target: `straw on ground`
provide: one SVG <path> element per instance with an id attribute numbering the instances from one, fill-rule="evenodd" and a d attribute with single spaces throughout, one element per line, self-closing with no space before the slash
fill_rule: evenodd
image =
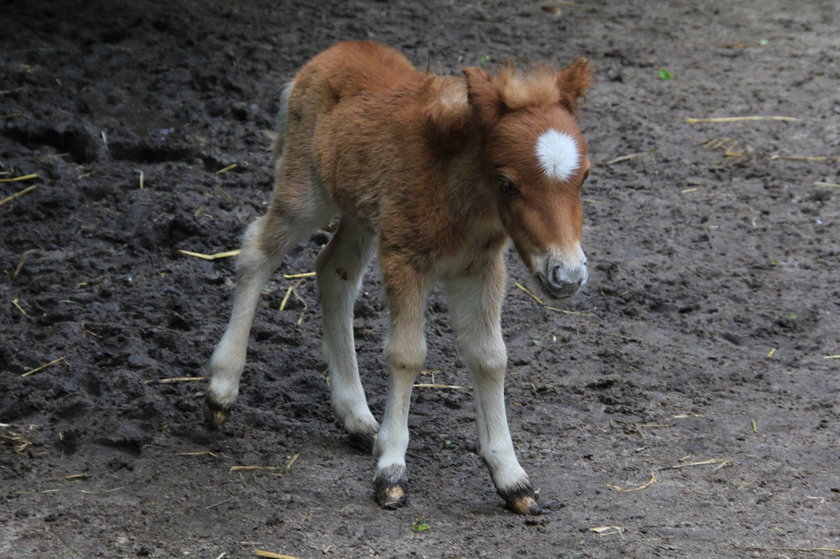
<path id="1" fill-rule="evenodd" d="M 737 117 L 724 117 L 698 118 L 686 117 L 685 122 L 689 124 L 708 123 L 725 123 L 734 122 L 757 121 L 797 121 L 797 118 L 785 116 L 739 116 Z"/>
<path id="2" fill-rule="evenodd" d="M 36 185 L 32 185 L 20 191 L 0 200 L 0 206 L 2 206 L 27 193 L 33 190 L 38 187 Z"/>
<path id="3" fill-rule="evenodd" d="M 166 384 L 184 382 L 192 382 L 203 381 L 209 378 L 205 376 L 195 376 L 193 377 L 179 377 L 158 379 L 146 380 L 144 384 L 150 384 L 154 383 L 161 384 Z"/>
<path id="4" fill-rule="evenodd" d="M 29 320 L 31 320 L 30 316 L 21 306 L 18 298 L 15 298 L 11 300 L 12 305 L 16 307 L 17 309 L 23 316 Z"/>
<path id="5" fill-rule="evenodd" d="M 19 181 L 31 180 L 38 177 L 39 175 L 35 173 L 14 177 L 6 178 L 0 178 L 0 183 L 21 182 Z"/>
<path id="6" fill-rule="evenodd" d="M 62 361 L 66 362 L 66 357 L 62 356 L 47 363 L 29 370 L 20 375 L 23 377 L 26 377 L 34 374 L 40 371 L 58 363 Z"/>
<path id="7" fill-rule="evenodd" d="M 234 163 L 216 171 L 216 174 L 222 174 L 234 169 L 238 167 L 238 163 Z"/>
<path id="8" fill-rule="evenodd" d="M 698 461 L 683 463 L 669 466 L 665 466 L 659 469 L 662 470 L 667 470 L 709 465 L 717 465 L 714 471 L 730 464 L 731 462 L 728 458 L 722 457 L 711 459 Z"/>
<path id="9" fill-rule="evenodd" d="M 198 258 L 210 261 L 218 259 L 227 258 L 235 256 L 239 254 L 240 250 L 239 249 L 211 254 L 207 254 L 190 251 L 179 249 L 178 252 L 184 255 Z"/>
<path id="10" fill-rule="evenodd" d="M 626 493 L 635 492 L 641 491 L 647 489 L 658 482 L 654 472 L 651 472 L 650 479 L 641 485 L 627 488 L 621 487 L 617 485 L 607 484 L 607 486 L 617 491 Z"/>
<path id="11" fill-rule="evenodd" d="M 264 557 L 272 559 L 298 559 L 297 557 L 263 550 L 256 549 L 258 550 L 254 550 L 254 555 L 261 557 Z"/>

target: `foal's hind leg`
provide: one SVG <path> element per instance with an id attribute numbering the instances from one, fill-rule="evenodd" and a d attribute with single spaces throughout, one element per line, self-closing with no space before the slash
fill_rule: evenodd
<path id="1" fill-rule="evenodd" d="M 225 332 L 210 360 L 210 380 L 206 395 L 204 411 L 206 419 L 211 426 L 218 428 L 224 423 L 238 394 L 240 379 L 244 369 L 249 332 L 262 288 L 270 276 L 279 266 L 288 251 L 308 236 L 313 230 L 327 221 L 332 213 L 332 209 L 317 185 L 298 187 L 289 181 L 279 183 L 269 212 L 252 223 L 246 231 L 244 244 L 237 260 L 237 276 L 232 313 Z"/>
<path id="2" fill-rule="evenodd" d="M 473 382 L 479 440 L 478 452 L 490 471 L 495 487 L 510 509 L 520 514 L 540 514 L 540 508 L 536 501 L 536 495 L 527 475 L 516 458 L 506 417 L 504 397 L 504 381 L 507 363 L 506 348 L 501 334 L 500 317 L 504 280 L 504 270 L 500 254 L 480 266 L 474 265 L 476 274 L 445 280 L 444 287 L 459 346 L 464 360 L 470 371 Z"/>
<path id="3" fill-rule="evenodd" d="M 353 325 L 353 307 L 360 288 L 363 275 L 372 255 L 375 237 L 362 229 L 347 217 L 343 217 L 336 233 L 315 262 L 323 315 L 323 354 L 328 364 L 332 404 L 344 427 L 350 435 L 352 444 L 371 450 L 379 426 L 368 407 L 364 391 L 360 381 L 354 344 Z"/>

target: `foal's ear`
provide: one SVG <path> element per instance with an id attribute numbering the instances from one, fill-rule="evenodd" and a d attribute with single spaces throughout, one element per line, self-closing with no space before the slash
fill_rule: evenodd
<path id="1" fill-rule="evenodd" d="M 468 67 L 463 69 L 467 85 L 468 101 L 474 112 L 484 126 L 492 125 L 506 109 L 499 85 L 494 77 L 484 70 L 478 67 Z"/>
<path id="2" fill-rule="evenodd" d="M 578 104 L 577 100 L 584 95 L 586 90 L 591 86 L 593 81 L 592 72 L 587 59 L 580 56 L 572 62 L 568 67 L 561 70 L 557 73 L 556 80 L 556 84 L 560 94 L 560 102 L 573 114 L 577 113 Z"/>

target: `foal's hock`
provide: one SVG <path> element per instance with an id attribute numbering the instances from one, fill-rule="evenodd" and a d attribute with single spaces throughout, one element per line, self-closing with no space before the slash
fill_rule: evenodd
<path id="1" fill-rule="evenodd" d="M 545 65 L 524 73 L 507 66 L 494 76 L 477 67 L 465 68 L 462 77 L 443 77 L 420 72 L 400 53 L 372 42 L 342 42 L 321 53 L 305 65 L 284 90 L 275 151 L 276 162 L 274 191 L 268 212 L 249 225 L 240 254 L 232 312 L 227 328 L 211 359 L 205 413 L 212 426 L 222 426 L 237 396 L 251 324 L 262 286 L 292 247 L 340 213 L 338 230 L 316 260 L 316 269 L 323 310 L 323 354 L 328 364 L 332 405 L 351 438 L 371 445 L 377 461 L 374 479 L 375 498 L 383 508 L 396 508 L 406 503 L 405 454 L 409 439 L 407 423 L 412 385 L 425 359 L 424 310 L 428 292 L 439 283 L 447 297 L 457 341 L 474 384 L 480 455 L 489 469 L 496 489 L 511 510 L 524 514 L 540 513 L 532 484 L 516 458 L 506 418 L 503 389 L 507 358 L 499 324 L 505 279 L 503 254 L 510 241 L 546 296 L 562 300 L 575 294 L 587 280 L 587 262 L 580 244 L 583 220 L 579 193 L 590 167 L 586 145 L 576 121 L 578 101 L 592 82 L 587 60 L 580 58 L 559 71 Z M 377 250 L 390 317 L 384 353 L 390 373 L 389 391 L 381 426 L 370 412 L 358 372 L 353 336 L 352 309 L 373 250 Z"/>

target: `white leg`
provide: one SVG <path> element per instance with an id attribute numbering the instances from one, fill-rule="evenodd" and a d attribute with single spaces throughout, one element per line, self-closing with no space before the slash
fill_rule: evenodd
<path id="1" fill-rule="evenodd" d="M 377 458 L 376 472 L 374 478 L 374 489 L 377 502 L 384 508 L 389 509 L 400 507 L 406 503 L 405 486 L 407 482 L 405 456 L 409 441 L 408 418 L 411 395 L 414 381 L 424 362 L 427 348 L 424 333 L 424 312 L 426 289 L 418 273 L 404 267 L 400 272 L 386 273 L 386 281 L 390 310 L 390 328 L 385 350 L 386 361 L 390 371 L 390 385 L 381 427 L 375 444 L 374 453 Z"/>
<path id="2" fill-rule="evenodd" d="M 242 249 L 237 260 L 237 277 L 232 312 L 226 329 L 210 360 L 210 379 L 205 400 L 205 417 L 210 425 L 217 428 L 224 423 L 238 394 L 241 376 L 244 370 L 249 332 L 262 289 L 268 279 L 281 263 L 287 252 L 310 234 L 312 230 L 329 219 L 331 210 L 317 187 L 313 186 L 304 196 L 305 203 L 297 204 L 294 214 L 285 213 L 284 201 L 278 203 L 276 196 L 269 213 L 255 220 L 247 229 Z"/>
<path id="3" fill-rule="evenodd" d="M 374 236 L 366 232 L 345 217 L 330 242 L 319 255 L 316 264 L 323 316 L 323 354 L 328 364 L 332 404 L 340 421 L 350 435 L 353 443 L 370 451 L 379 426 L 369 409 L 359 375 L 354 343 L 353 324 L 353 307 L 360 288 L 363 275 L 372 255 Z"/>
<path id="4" fill-rule="evenodd" d="M 479 454 L 489 469 L 496 489 L 512 510 L 521 514 L 539 514 L 539 509 L 534 492 L 527 475 L 516 458 L 506 416 L 504 397 L 504 381 L 507 363 L 506 351 L 500 328 L 500 318 L 504 281 L 501 257 L 483 266 L 476 266 L 480 275 L 447 279 L 444 285 L 459 346 L 473 381 L 476 405 L 476 417 L 479 439 Z"/>

